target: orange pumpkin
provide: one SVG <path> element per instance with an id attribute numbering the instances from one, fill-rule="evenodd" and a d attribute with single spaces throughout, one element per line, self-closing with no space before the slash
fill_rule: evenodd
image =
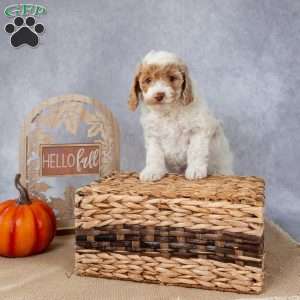
<path id="1" fill-rule="evenodd" d="M 10 257 L 21 257 L 43 252 L 47 248 L 54 237 L 56 230 L 56 220 L 52 209 L 44 202 L 36 198 L 30 198 L 26 189 L 21 185 L 20 180 L 21 175 L 17 173 L 15 180 L 15 185 L 20 194 L 19 198 L 17 199 L 0 202 L 0 255 Z"/>

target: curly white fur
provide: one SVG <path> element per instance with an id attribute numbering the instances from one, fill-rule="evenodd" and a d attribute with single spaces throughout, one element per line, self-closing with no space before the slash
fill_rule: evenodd
<path id="1" fill-rule="evenodd" d="M 228 142 L 225 136 L 220 123 L 209 111 L 203 100 L 198 97 L 193 86 L 192 91 L 193 97 L 193 101 L 187 105 L 181 105 L 179 100 L 170 103 L 166 100 L 167 105 L 148 105 L 142 102 L 141 122 L 144 130 L 144 134 L 146 151 L 146 166 L 140 174 L 140 179 L 144 181 L 151 181 L 158 180 L 165 175 L 168 171 L 177 172 L 185 172 L 185 177 L 189 179 L 205 178 L 208 174 L 215 175 L 220 174 L 224 175 L 233 173 L 232 168 L 232 163 L 233 159 Z M 142 64 L 154 64 L 183 63 L 174 54 L 161 51 L 157 52 L 151 51 L 143 60 Z M 168 92 L 167 87 L 162 83 L 158 81 L 148 91 L 151 95 L 155 92 L 160 91 L 160 86 L 165 93 Z M 147 92 L 142 96 L 147 97 Z"/>

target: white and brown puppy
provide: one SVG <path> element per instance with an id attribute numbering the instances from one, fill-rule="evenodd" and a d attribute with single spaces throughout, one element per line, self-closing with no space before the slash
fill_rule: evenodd
<path id="1" fill-rule="evenodd" d="M 131 89 L 129 103 L 130 110 L 135 111 L 140 101 L 142 106 L 141 121 L 144 131 L 146 154 L 146 166 L 140 174 L 140 179 L 144 181 L 151 181 L 158 180 L 169 171 L 178 173 L 185 172 L 185 177 L 189 179 L 203 178 L 209 174 L 220 175 L 232 174 L 232 156 L 227 139 L 220 124 L 209 111 L 202 99 L 197 96 L 188 73 L 187 66 L 175 54 L 162 51 L 151 51 L 145 56 L 136 73 Z"/>

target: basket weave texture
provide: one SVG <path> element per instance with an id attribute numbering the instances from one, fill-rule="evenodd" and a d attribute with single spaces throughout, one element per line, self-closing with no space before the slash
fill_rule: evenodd
<path id="1" fill-rule="evenodd" d="M 136 173 L 116 173 L 98 182 L 94 182 L 77 190 L 75 198 L 76 254 L 76 273 L 81 275 L 177 285 L 249 293 L 260 293 L 263 285 L 263 238 L 264 220 L 263 216 L 264 200 L 264 181 L 259 177 L 213 176 L 201 180 L 189 181 L 179 175 L 169 174 L 158 182 L 150 183 L 141 183 Z"/>

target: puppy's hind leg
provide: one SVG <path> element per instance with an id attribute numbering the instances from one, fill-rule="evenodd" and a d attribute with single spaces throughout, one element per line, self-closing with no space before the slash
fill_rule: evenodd
<path id="1" fill-rule="evenodd" d="M 230 148 L 228 141 L 223 132 L 222 128 L 220 126 L 211 141 L 208 168 L 208 175 L 234 175 L 233 166 L 233 155 Z"/>
<path id="2" fill-rule="evenodd" d="M 220 165 L 215 168 L 215 169 L 210 172 L 210 175 L 218 176 L 219 175 L 226 175 L 231 176 L 229 175 L 234 175 L 234 173 L 233 168 L 231 163 L 222 162 L 224 163 L 220 163 Z"/>

